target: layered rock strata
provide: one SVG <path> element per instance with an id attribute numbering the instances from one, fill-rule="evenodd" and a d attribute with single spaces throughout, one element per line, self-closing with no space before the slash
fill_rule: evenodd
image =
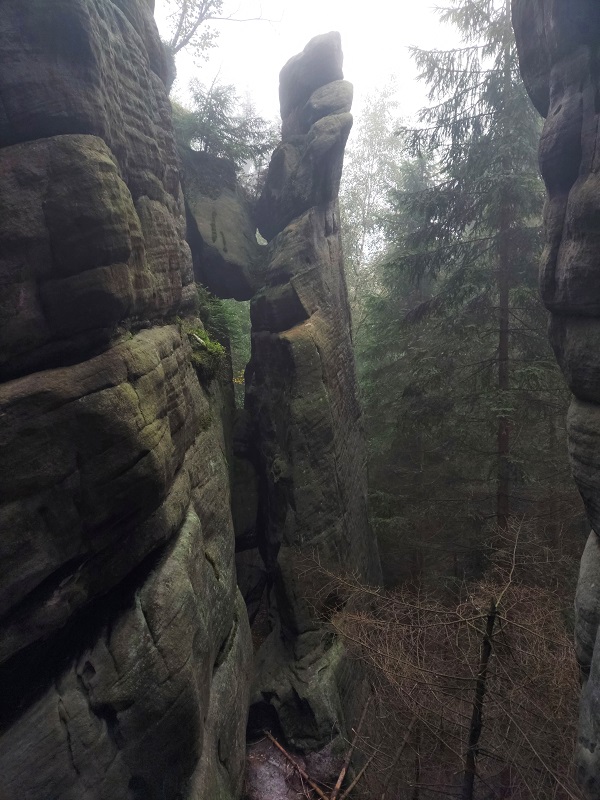
<path id="1" fill-rule="evenodd" d="M 577 756 L 578 778 L 589 800 L 600 797 L 600 639 L 598 635 L 600 616 L 600 296 L 600 5 L 594 0 L 513 0 L 513 17 L 523 77 L 532 100 L 545 121 L 540 143 L 540 165 L 548 193 L 545 214 L 546 243 L 541 270 L 542 297 L 551 314 L 550 336 L 558 361 L 574 396 L 568 416 L 569 444 L 573 471 L 593 529 L 583 557 L 576 601 L 576 648 L 583 679 Z"/>
<path id="2" fill-rule="evenodd" d="M 273 630 L 259 649 L 251 718 L 275 720 L 290 743 L 305 750 L 320 747 L 342 730 L 352 679 L 338 640 L 324 636 L 313 607 L 319 577 L 316 561 L 337 569 L 350 569 L 366 580 L 379 580 L 378 554 L 367 518 L 365 453 L 356 382 L 340 235 L 338 196 L 345 144 L 351 128 L 352 86 L 343 80 L 340 34 L 332 33 L 313 38 L 302 53 L 286 63 L 279 77 L 283 140 L 274 153 L 258 208 L 258 229 L 269 242 L 264 284 L 251 301 L 252 355 L 246 374 L 246 406 L 255 427 L 253 437 L 259 488 L 257 538 L 270 589 Z"/>
<path id="3" fill-rule="evenodd" d="M 198 379 L 192 352 L 195 290 L 179 177 L 180 164 L 172 133 L 162 50 L 148 0 L 4 0 L 1 13 L 0 128 L 0 519 L 0 795 L 6 800 L 114 800 L 184 798 L 231 800 L 241 791 L 249 672 L 250 644 L 246 613 L 236 587 L 228 469 L 221 416 L 224 404 L 218 382 Z"/>

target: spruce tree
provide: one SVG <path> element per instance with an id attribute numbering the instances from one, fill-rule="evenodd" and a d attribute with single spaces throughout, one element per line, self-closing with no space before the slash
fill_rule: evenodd
<path id="1" fill-rule="evenodd" d="M 496 310 L 497 332 L 495 364 L 497 392 L 497 468 L 496 516 L 499 527 L 505 527 L 510 513 L 511 485 L 511 428 L 515 405 L 511 382 L 511 311 L 516 302 L 514 289 L 532 286 L 539 254 L 539 232 L 542 204 L 542 188 L 537 169 L 538 120 L 533 114 L 520 77 L 512 28 L 509 0 L 456 0 L 440 13 L 442 21 L 458 27 L 465 46 L 449 52 L 412 51 L 423 78 L 427 81 L 432 106 L 420 115 L 425 128 L 414 133 L 414 146 L 435 150 L 439 157 L 440 182 L 425 200 L 432 205 L 437 237 L 422 267 L 436 274 L 452 268 L 456 284 L 475 262 L 483 265 L 487 273 L 473 288 L 472 302 L 477 295 L 486 297 Z"/>
<path id="2" fill-rule="evenodd" d="M 398 518 L 420 538 L 419 529 L 445 528 L 454 558 L 479 568 L 475 544 L 483 522 L 495 519 L 502 529 L 512 514 L 534 513 L 542 493 L 569 485 L 561 428 L 566 397 L 545 338 L 546 317 L 537 296 L 537 266 L 540 254 L 543 189 L 537 168 L 538 120 L 532 112 L 519 75 L 508 4 L 503 0 L 455 0 L 440 12 L 442 21 L 456 26 L 463 36 L 462 47 L 449 51 L 412 51 L 422 78 L 428 85 L 430 106 L 421 113 L 417 129 L 406 133 L 411 157 L 404 164 L 384 226 L 389 248 L 376 274 L 380 288 L 371 300 L 364 346 L 359 354 L 373 454 L 371 473 L 375 484 L 375 513 L 397 530 Z M 436 530 L 432 538 L 439 547 L 444 537 Z"/>

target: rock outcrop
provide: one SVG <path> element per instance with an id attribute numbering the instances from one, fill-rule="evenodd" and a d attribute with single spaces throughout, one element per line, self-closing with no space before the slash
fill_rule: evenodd
<path id="1" fill-rule="evenodd" d="M 324 635 L 314 611 L 315 585 L 310 573 L 316 569 L 313 557 L 328 566 L 351 570 L 367 580 L 379 580 L 378 552 L 367 519 L 365 452 L 357 391 L 339 226 L 338 194 L 345 144 L 352 125 L 351 108 L 352 87 L 343 80 L 340 34 L 332 33 L 314 38 L 301 54 L 288 61 L 279 76 L 283 140 L 273 155 L 258 210 L 258 229 L 269 242 L 264 284 L 251 301 L 252 355 L 246 374 L 246 409 L 255 426 L 252 437 L 259 490 L 257 541 L 269 583 L 273 630 L 259 649 L 250 720 L 277 720 L 288 742 L 304 750 L 317 749 L 342 731 L 354 677 L 346 662 L 339 641 Z"/>
<path id="2" fill-rule="evenodd" d="M 513 0 L 513 17 L 523 77 L 531 98 L 541 115 L 546 118 L 540 144 L 540 166 L 548 192 L 545 214 L 546 243 L 541 270 L 541 289 L 544 302 L 551 313 L 550 336 L 558 361 L 574 396 L 568 418 L 570 452 L 573 471 L 593 529 L 583 556 L 576 601 L 576 647 L 583 678 L 577 759 L 579 781 L 590 800 L 600 797 L 600 568 L 600 279 L 600 128 L 600 5 L 594 0 Z"/>
<path id="3" fill-rule="evenodd" d="M 0 93 L 0 522 L 0 797 L 4 800 L 235 800 L 242 790 L 252 650 L 246 605 L 236 585 L 234 529 L 241 586 L 252 617 L 269 591 L 271 630 L 257 653 L 252 703 L 254 723 L 274 725 L 299 749 L 318 750 L 344 732 L 359 681 L 335 638 L 324 635 L 320 616 L 336 605 L 333 597 L 316 609 L 310 559 L 378 581 L 380 564 L 367 519 L 365 458 L 342 260 L 337 199 L 353 89 L 343 78 L 339 34 L 317 37 L 281 71 L 282 142 L 273 157 L 257 217 L 269 247 L 258 247 L 254 216 L 226 163 L 193 152 L 177 153 L 165 87 L 170 72 L 152 17 L 152 0 L 3 0 Z M 231 387 L 223 380 L 199 318 L 194 277 L 220 297 L 252 298 L 252 359 L 247 371 L 246 409 L 233 428 Z M 187 201 L 180 182 L 183 156 Z M 318 757 L 331 761 L 331 746 Z"/>
<path id="4" fill-rule="evenodd" d="M 249 300 L 260 286 L 261 268 L 264 258 L 264 247 L 259 246 L 256 236 L 256 223 L 251 205 L 238 183 L 234 164 L 228 160 L 186 148 L 180 148 L 183 165 L 184 190 L 188 228 L 188 240 L 192 248 L 195 278 L 218 297 L 240 300 Z"/>
<path id="5" fill-rule="evenodd" d="M 6 800 L 113 800 L 187 798 L 228 800 L 240 796 L 251 650 L 246 612 L 236 586 L 228 468 L 220 413 L 224 405 L 218 381 L 198 381 L 189 332 L 202 323 L 194 318 L 195 290 L 180 183 L 180 163 L 172 134 L 170 105 L 164 88 L 165 64 L 149 0 L 3 0 L 0 87 L 0 417 L 0 795 Z"/>

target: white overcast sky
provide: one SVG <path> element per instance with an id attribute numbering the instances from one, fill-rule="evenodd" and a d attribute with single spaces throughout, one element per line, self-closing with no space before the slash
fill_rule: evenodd
<path id="1" fill-rule="evenodd" d="M 224 11 L 240 18 L 262 16 L 262 21 L 218 23 L 219 40 L 208 61 L 196 66 L 182 54 L 178 61 L 178 78 L 174 94 L 184 100 L 190 79 L 197 76 L 203 83 L 211 83 L 217 73 L 221 82 L 234 84 L 241 96 L 248 92 L 260 113 L 269 118 L 278 117 L 278 74 L 284 63 L 293 55 L 301 51 L 311 37 L 332 30 L 338 30 L 342 37 L 345 77 L 355 85 L 354 113 L 359 115 L 362 99 L 395 77 L 398 92 L 399 114 L 407 118 L 426 102 L 424 88 L 418 81 L 407 49 L 411 44 L 428 49 L 456 47 L 457 40 L 452 30 L 439 24 L 432 0 L 372 0 L 358 4 L 352 0 L 242 0 L 225 0 Z M 169 0 L 156 0 L 156 19 L 162 34 L 166 35 L 165 19 Z"/>

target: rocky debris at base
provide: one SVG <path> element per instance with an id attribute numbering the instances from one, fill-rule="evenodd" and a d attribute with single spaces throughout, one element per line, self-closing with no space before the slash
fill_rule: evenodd
<path id="1" fill-rule="evenodd" d="M 309 787 L 306 782 L 285 756 L 267 737 L 248 746 L 246 776 L 243 800 L 304 800 L 311 796 Z M 334 754 L 330 744 L 319 751 L 307 754 L 291 754 L 295 761 L 316 783 L 323 787 L 333 787 L 343 762 L 343 758 Z"/>

